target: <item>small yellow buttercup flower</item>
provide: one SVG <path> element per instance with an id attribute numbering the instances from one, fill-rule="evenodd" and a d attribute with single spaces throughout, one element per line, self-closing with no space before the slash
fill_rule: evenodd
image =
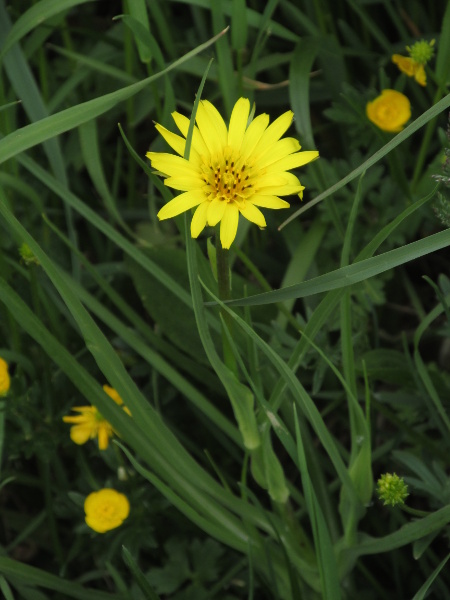
<path id="1" fill-rule="evenodd" d="M 411 57 L 405 57 L 401 55 L 395 54 L 392 57 L 392 61 L 398 66 L 399 70 L 406 74 L 407 76 L 412 77 L 422 86 L 426 86 L 426 80 L 425 65 L 433 57 L 435 40 L 428 42 L 424 40 L 420 40 L 411 46 L 412 47 L 407 46 L 406 49 L 409 53 Z"/>
<path id="2" fill-rule="evenodd" d="M 8 363 L 4 359 L 0 358 L 0 397 L 6 396 L 9 391 L 10 387 L 10 377 L 8 369 Z"/>
<path id="3" fill-rule="evenodd" d="M 70 436 L 73 442 L 79 445 L 84 444 L 90 439 L 98 438 L 99 450 L 106 450 L 109 444 L 109 440 L 115 432 L 111 425 L 101 414 L 95 406 L 81 406 L 79 407 L 73 407 L 72 410 L 81 414 L 74 416 L 67 416 L 63 417 L 63 422 L 75 424 L 70 428 Z M 129 409 L 123 405 L 123 400 L 114 388 L 104 384 L 103 389 L 125 412 L 130 415 Z"/>
<path id="4" fill-rule="evenodd" d="M 404 126 L 411 116 L 411 109 L 409 99 L 403 94 L 397 91 L 389 89 L 384 89 L 381 94 L 371 102 L 367 103 L 366 110 L 367 118 L 385 132 L 398 132 L 402 130 Z"/>
<path id="5" fill-rule="evenodd" d="M 130 505 L 126 496 L 110 488 L 105 488 L 95 492 L 90 493 L 85 500 L 84 506 L 85 516 L 85 521 L 89 527 L 98 533 L 104 533 L 120 526 L 128 516 L 130 511 Z"/>
<path id="6" fill-rule="evenodd" d="M 206 225 L 214 226 L 220 222 L 220 240 L 223 248 L 229 249 L 235 238 L 240 214 L 263 229 L 266 225 L 265 219 L 258 207 L 274 209 L 288 208 L 290 204 L 279 197 L 296 194 L 301 197 L 304 188 L 296 176 L 289 172 L 318 158 L 318 151 L 300 151 L 301 146 L 297 140 L 290 137 L 281 139 L 293 120 L 293 111 L 286 111 L 269 126 L 269 115 L 261 114 L 249 122 L 250 101 L 241 97 L 234 106 L 228 128 L 216 108 L 206 100 L 200 101 L 196 115 L 189 160 L 183 158 L 190 119 L 176 112 L 171 114 L 183 138 L 156 123 L 156 128 L 166 141 L 180 156 L 159 152 L 148 152 L 147 156 L 156 172 L 165 177 L 165 185 L 184 192 L 165 205 L 157 215 L 160 220 L 171 218 L 196 207 L 191 224 L 191 236 L 196 239 Z"/>
<path id="7" fill-rule="evenodd" d="M 426 75 L 424 65 L 415 61 L 415 60 L 409 57 L 405 57 L 401 55 L 395 54 L 392 57 L 392 62 L 397 65 L 400 71 L 401 71 L 410 77 L 414 77 L 417 82 L 422 86 L 426 86 Z"/>

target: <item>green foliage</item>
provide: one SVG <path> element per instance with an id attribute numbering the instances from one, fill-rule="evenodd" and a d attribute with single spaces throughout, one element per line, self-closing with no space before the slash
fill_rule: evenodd
<path id="1" fill-rule="evenodd" d="M 346 599 L 450 597 L 447 544 L 450 533 L 449 439 L 450 415 L 449 151 L 448 146 L 450 4 L 413 1 L 404 9 L 390 2 L 254 2 L 242 0 L 134 0 L 104 3 L 77 0 L 0 1 L 0 356 L 8 363 L 12 386 L 0 402 L 0 592 L 6 600 L 119 599 L 143 600 Z M 296 173 L 305 187 L 303 204 L 291 197 L 291 211 L 266 211 L 267 227 L 263 232 L 243 219 L 229 253 L 215 247 L 212 227 L 194 241 L 188 236 L 190 215 L 159 223 L 156 212 L 173 196 L 145 159 L 146 151 L 170 152 L 152 122 L 176 131 L 171 114 L 176 110 L 194 121 L 200 96 L 212 101 L 227 121 L 236 99 L 249 97 L 254 115 L 269 113 L 271 121 L 291 108 L 296 116 L 288 135 L 298 138 L 304 150 L 318 149 L 321 157 Z M 132 511 L 120 527 L 98 535 L 84 521 L 84 498 L 100 488 L 114 488 L 128 497 Z M 384 89 L 398 90 L 411 100 L 412 120 L 396 135 L 379 130 L 366 116 L 366 104 Z M 76 446 L 63 419 L 73 407 L 94 405 L 114 429 L 114 442 L 101 452 L 96 437 Z M 400 71 L 390 58 L 409 47 L 428 51 L 426 88 Z M 101 388 L 105 383 L 115 388 L 132 416 L 122 411 Z M 374 493 L 377 481 L 383 481 L 382 501 Z"/>

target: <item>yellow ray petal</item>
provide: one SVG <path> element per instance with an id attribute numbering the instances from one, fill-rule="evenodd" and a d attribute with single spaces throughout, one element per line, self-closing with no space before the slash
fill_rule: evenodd
<path id="1" fill-rule="evenodd" d="M 255 167 L 262 169 L 289 155 L 299 151 L 301 147 L 298 141 L 294 138 L 285 138 L 268 147 L 261 155 L 257 157 Z"/>
<path id="2" fill-rule="evenodd" d="M 249 157 L 255 148 L 265 131 L 269 123 L 269 116 L 264 113 L 259 115 L 251 122 L 244 135 L 244 139 L 241 148 L 241 155 L 245 158 Z"/>
<path id="3" fill-rule="evenodd" d="M 191 223 L 191 236 L 196 239 L 201 232 L 202 232 L 206 225 L 207 221 L 207 213 L 210 202 L 206 201 L 198 206 L 193 216 Z"/>
<path id="4" fill-rule="evenodd" d="M 320 152 L 316 151 L 303 151 L 288 156 L 280 160 L 279 160 L 267 167 L 267 173 L 273 172 L 288 171 L 288 170 L 300 167 L 318 158 Z"/>
<path id="5" fill-rule="evenodd" d="M 199 176 L 201 171 L 188 161 L 181 157 L 169 153 L 149 152 L 145 156 L 150 159 L 152 167 L 165 174 L 171 176 L 183 175 L 192 176 Z"/>
<path id="6" fill-rule="evenodd" d="M 170 131 L 160 124 L 156 123 L 155 127 L 157 130 L 170 146 L 182 157 L 184 153 L 185 143 L 185 139 L 178 135 Z"/>
<path id="7" fill-rule="evenodd" d="M 240 213 L 248 220 L 254 223 L 263 228 L 266 227 L 266 222 L 263 213 L 253 204 L 246 201 L 244 207 L 239 209 Z"/>
<path id="8" fill-rule="evenodd" d="M 283 172 L 279 172 L 275 173 L 266 173 L 260 176 L 254 180 L 254 193 L 259 194 L 266 187 L 277 187 L 281 188 L 288 183 L 288 181 Z"/>
<path id="9" fill-rule="evenodd" d="M 239 216 L 239 211 L 235 203 L 228 203 L 223 216 L 221 220 L 220 231 L 220 239 L 223 249 L 229 249 L 236 236 L 238 224 Z"/>
<path id="10" fill-rule="evenodd" d="M 272 195 L 281 196 L 288 196 L 298 194 L 305 188 L 301 184 L 293 186 L 292 185 L 274 186 L 268 186 L 257 190 L 257 195 L 260 196 L 274 196 Z M 253 196 L 248 199 L 253 201 Z"/>
<path id="11" fill-rule="evenodd" d="M 274 195 L 256 195 L 246 202 L 248 204 L 250 203 L 264 208 L 275 209 L 289 208 L 291 204 Z"/>
<path id="12" fill-rule="evenodd" d="M 293 111 L 287 111 L 275 120 L 266 130 L 261 138 L 260 142 L 259 147 L 264 148 L 277 142 L 286 131 L 292 123 L 293 117 Z M 255 151 L 255 155 L 257 155 L 259 151 Z"/>
<path id="13" fill-rule="evenodd" d="M 244 137 L 247 126 L 250 108 L 250 101 L 246 98 L 240 98 L 236 103 L 233 109 L 230 120 L 228 131 L 228 145 L 238 152 L 240 150 Z"/>
<path id="14" fill-rule="evenodd" d="M 189 191 L 178 196 L 169 202 L 158 212 L 157 216 L 161 221 L 178 215 L 196 206 L 205 200 L 204 196 L 201 192 L 195 191 Z"/>
<path id="15" fill-rule="evenodd" d="M 184 176 L 182 177 L 169 177 L 164 180 L 165 185 L 174 189 L 182 191 L 201 191 L 205 184 L 203 180 L 199 177 L 189 176 Z"/>
<path id="16" fill-rule="evenodd" d="M 209 154 L 208 150 L 199 132 L 197 127 L 195 125 L 193 133 L 191 148 L 195 149 L 199 155 L 199 156 Z M 190 120 L 185 116 L 177 112 L 173 112 L 172 116 L 178 128 L 185 138 L 187 137 Z"/>
<path id="17" fill-rule="evenodd" d="M 222 118 L 216 109 L 207 101 L 201 101 L 197 109 L 196 120 L 200 133 L 207 147 L 210 154 L 215 155 L 220 154 L 227 143 L 227 132 L 225 124 Z"/>
<path id="18" fill-rule="evenodd" d="M 222 200 L 214 199 L 209 204 L 207 215 L 207 222 L 209 226 L 215 226 L 222 218 L 227 206 L 227 202 Z"/>

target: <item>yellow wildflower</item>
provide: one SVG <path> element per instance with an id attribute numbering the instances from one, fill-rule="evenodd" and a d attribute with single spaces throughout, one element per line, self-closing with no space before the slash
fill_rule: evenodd
<path id="1" fill-rule="evenodd" d="M 398 67 L 400 71 L 401 71 L 410 77 L 414 77 L 417 82 L 422 86 L 426 86 L 426 81 L 425 64 L 433 57 L 435 40 L 434 39 L 429 42 L 422 40 L 414 43 L 412 47 L 406 46 L 406 50 L 410 53 L 410 57 L 405 57 L 401 55 L 395 54 L 392 56 L 392 60 Z"/>
<path id="2" fill-rule="evenodd" d="M 189 123 L 189 119 L 175 111 L 172 116 L 183 137 L 176 134 L 156 123 L 158 131 L 179 156 L 168 153 L 148 152 L 147 156 L 158 173 L 166 178 L 165 185 L 184 192 L 164 206 L 157 215 L 160 220 L 171 218 L 196 207 L 191 224 L 191 236 L 196 239 L 206 225 L 213 226 L 220 222 L 220 240 L 223 248 L 229 249 L 237 233 L 239 214 L 263 229 L 267 224 L 259 207 L 274 209 L 288 208 L 290 204 L 278 197 L 296 194 L 301 195 L 304 188 L 296 176 L 289 172 L 310 162 L 318 157 L 318 151 L 299 152 L 301 146 L 295 138 L 280 139 L 294 120 L 292 111 L 285 112 L 269 126 L 269 116 L 263 113 L 249 123 L 250 101 L 241 97 L 234 106 L 228 128 L 216 108 L 206 100 L 199 102 L 189 159 L 183 158 Z"/>
<path id="3" fill-rule="evenodd" d="M 424 65 L 415 61 L 415 60 L 409 57 L 405 57 L 401 55 L 395 54 L 392 57 L 392 62 L 397 65 L 400 71 L 401 71 L 410 77 L 414 77 L 417 82 L 422 86 L 426 86 L 426 75 Z"/>
<path id="4" fill-rule="evenodd" d="M 74 423 L 70 430 L 70 437 L 74 443 L 81 445 L 85 443 L 90 439 L 98 438 L 99 449 L 104 450 L 108 448 L 109 440 L 115 432 L 110 423 L 104 419 L 104 418 L 95 406 L 82 406 L 78 407 L 73 407 L 72 410 L 81 414 L 74 416 L 64 416 L 63 421 L 67 423 Z M 103 389 L 125 412 L 130 415 L 129 409 L 123 405 L 123 400 L 114 388 L 104 384 Z"/>
<path id="5" fill-rule="evenodd" d="M 99 533 L 104 533 L 120 526 L 128 516 L 130 511 L 130 505 L 126 496 L 110 488 L 105 488 L 95 492 L 90 493 L 85 500 L 84 506 L 85 514 L 85 521 L 90 528 Z"/>
<path id="6" fill-rule="evenodd" d="M 381 129 L 388 132 L 397 132 L 401 131 L 411 115 L 411 111 L 409 99 L 404 95 L 397 91 L 389 89 L 384 89 L 381 94 L 371 102 L 367 103 L 366 110 L 367 118 Z"/>
<path id="7" fill-rule="evenodd" d="M 10 378 L 8 370 L 8 363 L 4 359 L 0 358 L 0 397 L 6 396 L 9 391 L 10 387 Z"/>

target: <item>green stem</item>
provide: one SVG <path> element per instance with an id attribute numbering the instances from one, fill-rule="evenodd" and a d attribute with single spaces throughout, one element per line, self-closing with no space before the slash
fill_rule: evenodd
<path id="1" fill-rule="evenodd" d="M 216 226 L 216 258 L 218 285 L 218 294 L 221 301 L 228 301 L 231 297 L 231 283 L 229 261 L 229 250 L 223 248 L 220 241 L 219 226 Z M 226 366 L 237 375 L 237 367 L 236 360 L 226 334 L 223 328 L 226 326 L 231 336 L 233 329 L 233 320 L 229 313 L 221 309 L 221 315 L 223 318 L 222 325 L 222 337 L 223 359 Z"/>

